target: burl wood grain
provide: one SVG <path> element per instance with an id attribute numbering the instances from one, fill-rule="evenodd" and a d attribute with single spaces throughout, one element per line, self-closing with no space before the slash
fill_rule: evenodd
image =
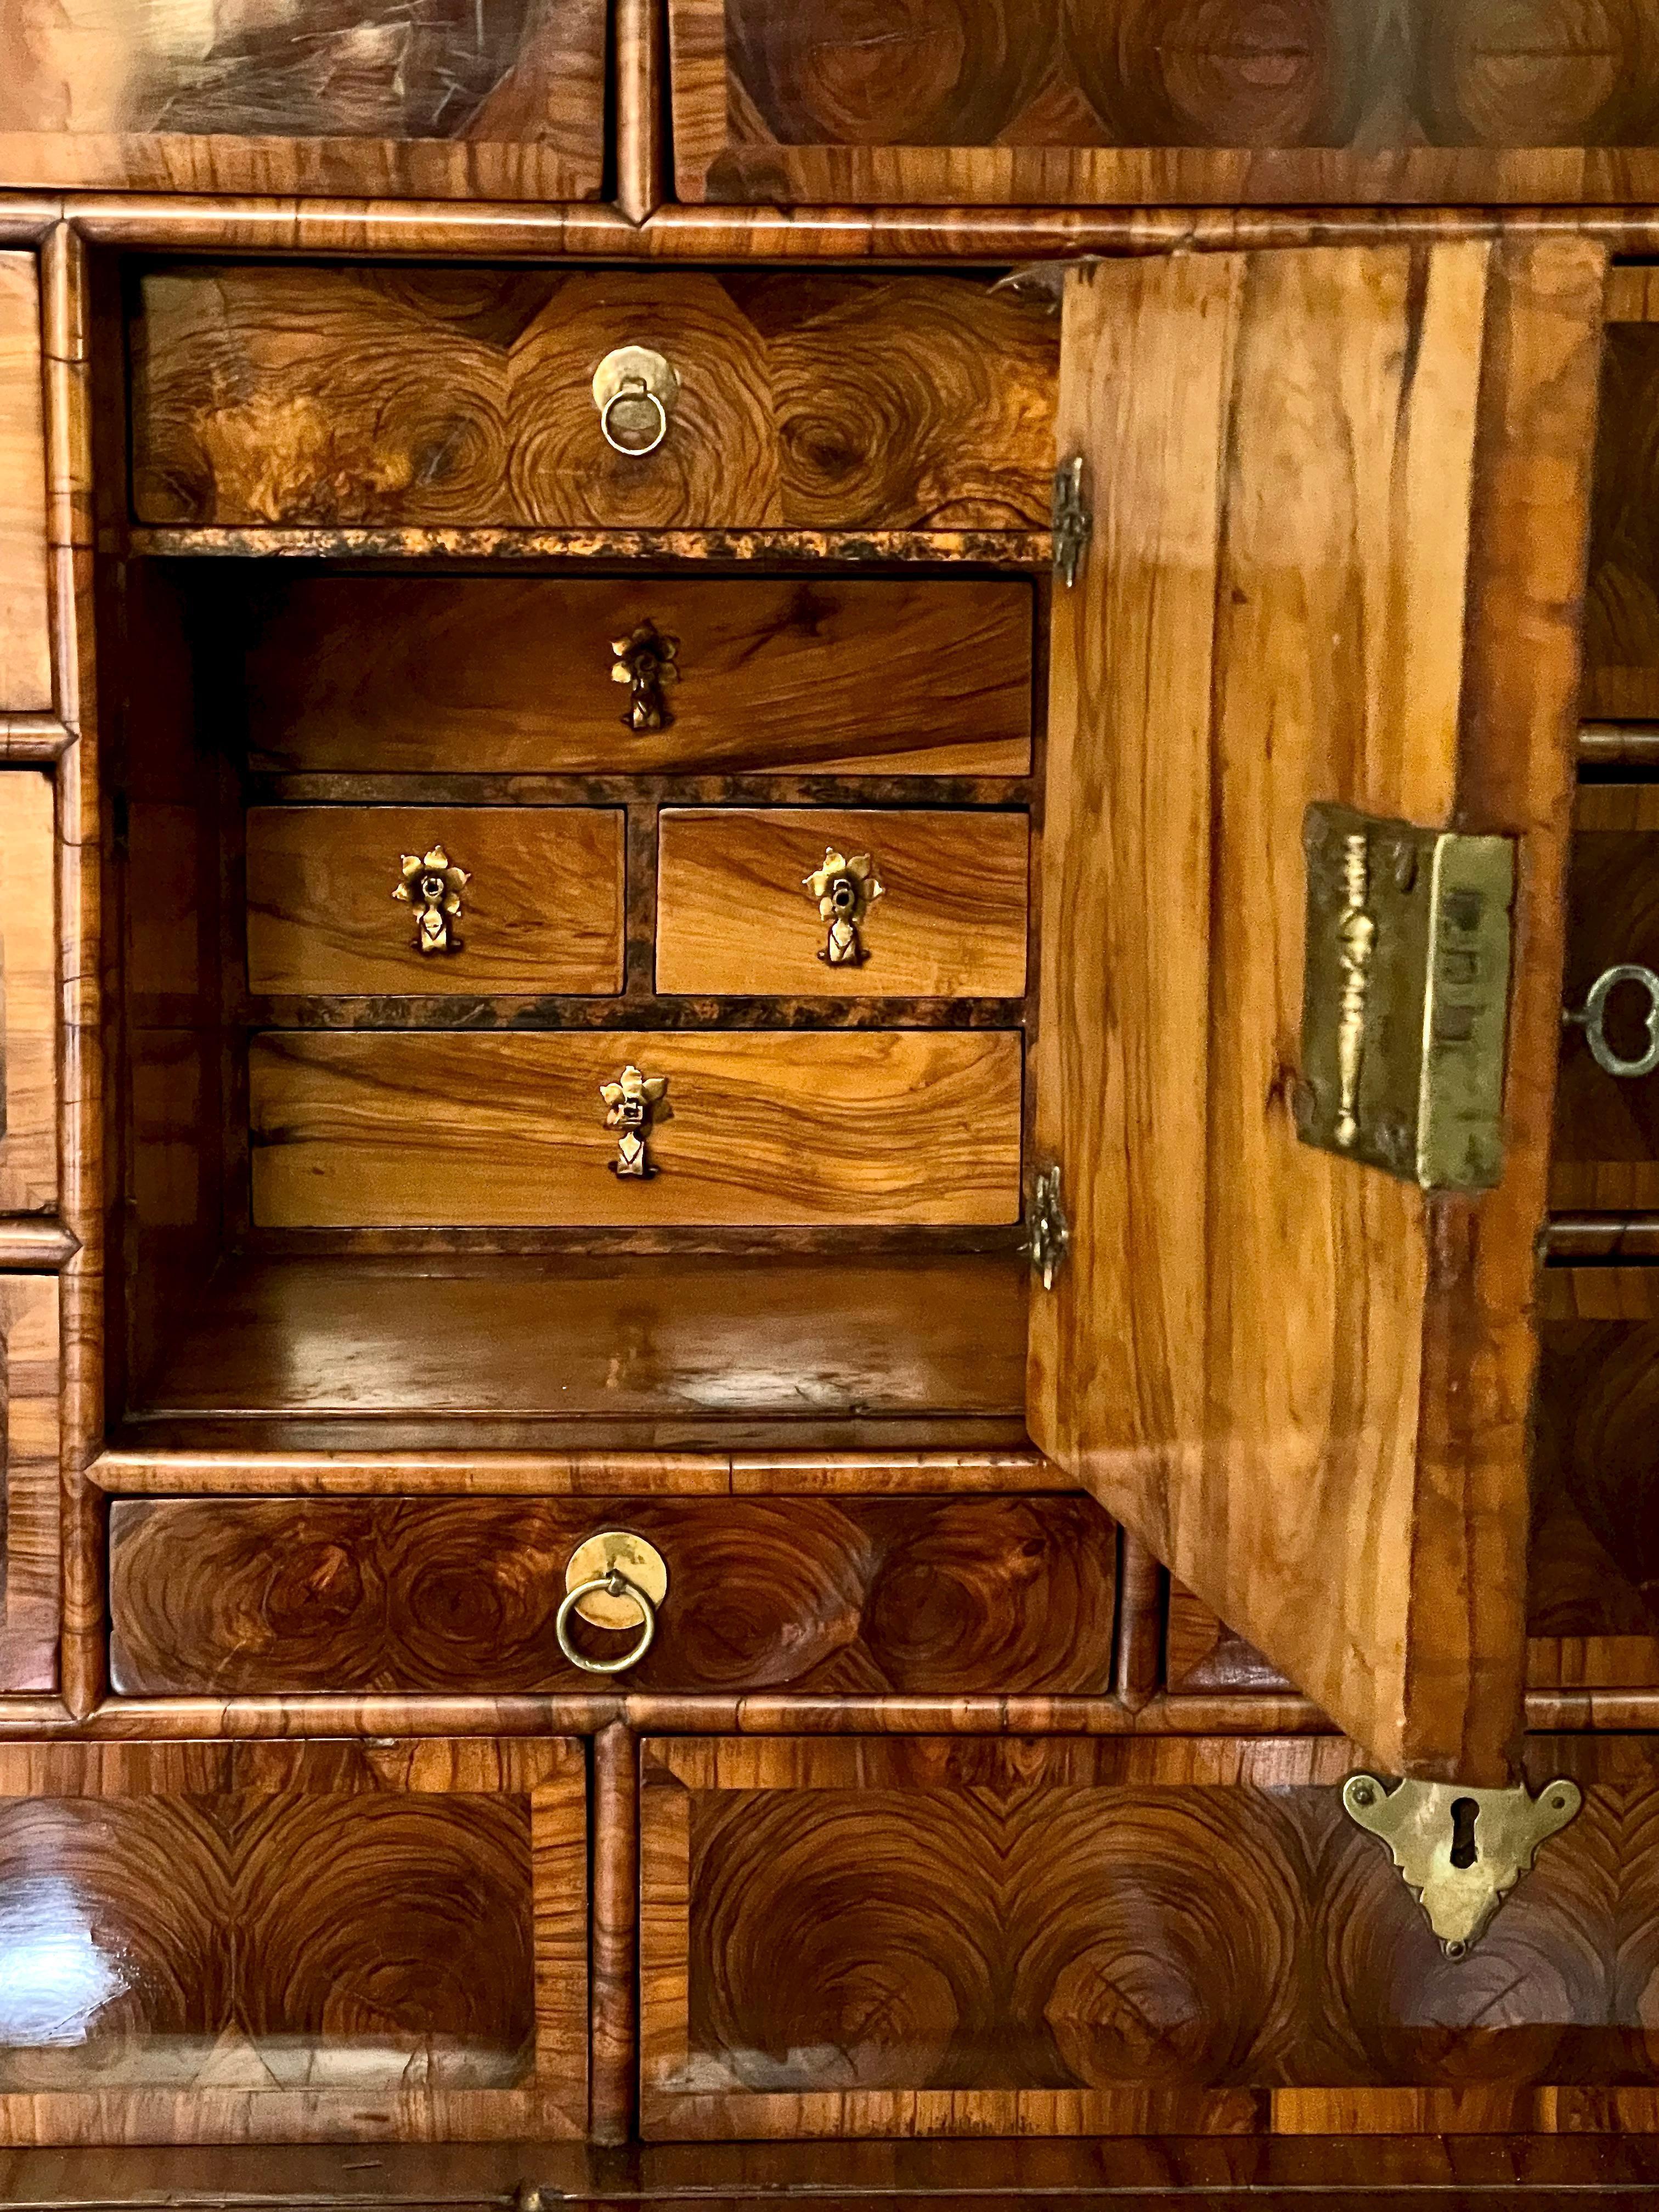
<path id="1" fill-rule="evenodd" d="M 797 1740 L 648 1742 L 642 1795 L 642 2116 L 647 2136 L 1117 2134 L 1400 2129 L 1406 2087 L 1453 2128 L 1553 2123 L 1546 2084 L 1635 2085 L 1651 2078 L 1644 2030 L 1659 1871 L 1653 1746 L 1540 1739 L 1528 1753 L 1532 1780 L 1574 1773 L 1587 1792 L 1579 1820 L 1547 1845 L 1468 1960 L 1447 1961 L 1382 1846 L 1346 1820 L 1334 1784 L 1358 1760 L 1347 1742 L 834 1741 Z"/>
<path id="2" fill-rule="evenodd" d="M 1109 1692 L 1113 1667 L 1115 1530 L 1091 1500 L 1043 1494 L 1030 1498 L 406 1498 L 117 1501 L 111 1514 L 112 1685 L 129 1696 L 575 1692 L 593 1683 L 561 1656 L 553 1631 L 568 1560 L 583 1539 L 603 1527 L 630 1529 L 658 1547 L 671 1576 L 653 1647 L 624 1684 L 641 1690 L 721 1692 L 769 1688 L 840 1695 Z M 573 1621 L 574 1639 L 596 1659 L 613 1656 L 630 1641 Z"/>
<path id="3" fill-rule="evenodd" d="M 0 710 L 48 709 L 54 702 L 49 644 L 47 569 L 46 459 L 44 418 L 41 298 L 36 259 L 29 253 L 0 252 Z"/>
<path id="4" fill-rule="evenodd" d="M 8 184 L 128 187 L 179 192 L 580 199 L 599 196 L 605 155 L 606 13 L 604 0 L 562 0 L 550 8 L 528 0 L 291 0 L 290 5 L 211 0 L 185 9 L 167 0 L 12 0 L 0 27 L 0 179 Z"/>
<path id="5" fill-rule="evenodd" d="M 623 817 L 622 811 L 575 808 L 427 808 L 388 805 L 370 807 L 252 807 L 246 820 L 248 987 L 261 993 L 474 994 L 617 992 L 623 982 Z M 460 945 L 453 952 L 422 953 L 416 944 L 414 909 L 392 896 L 402 878 L 401 855 L 423 855 L 436 845 L 470 875 L 453 930 Z"/>
<path id="6" fill-rule="evenodd" d="M 1020 998 L 1025 989 L 1029 830 L 1025 813 L 800 809 L 667 810 L 659 816 L 656 984 L 665 993 Z M 869 858 L 883 891 L 857 922 L 862 963 L 832 966 L 823 958 L 829 930 L 803 881 L 830 853 Z"/>
<path id="7" fill-rule="evenodd" d="M 893 578 L 873 581 L 805 574 L 788 578 L 387 576 L 339 574 L 260 580 L 246 608 L 248 738 L 255 764 L 294 772 L 640 774 L 785 770 L 1022 775 L 1030 768 L 1033 593 L 1024 581 Z M 647 621 L 676 643 L 679 678 L 666 702 L 672 719 L 656 731 L 625 727 L 628 696 L 612 679 L 613 644 Z"/>
<path id="8" fill-rule="evenodd" d="M 1019 1218 L 1022 1042 L 1017 1032 L 862 1032 L 265 1035 L 253 1041 L 249 1066 L 253 1219 L 262 1228 L 863 1223 L 1003 1224 Z M 611 1174 L 618 1147 L 599 1091 L 632 1063 L 669 1085 L 647 1141 L 656 1174 L 647 1181 Z"/>
<path id="9" fill-rule="evenodd" d="M 1659 968 L 1659 787 L 1634 784 L 1586 786 L 1577 796 L 1569 891 L 1568 941 L 1563 985 L 1563 1007 L 1581 1010 L 1594 981 L 1612 966 L 1632 963 Z M 1564 1026 L 1550 1182 L 1551 1201 L 1558 1208 L 1615 1212 L 1659 1206 L 1659 1077 L 1615 1078 L 1596 1064 L 1582 1026 Z M 1608 1000 L 1604 1024 L 1607 1042 L 1622 1058 L 1637 1059 L 1647 1049 L 1647 999 L 1639 986 L 1616 988 Z"/>
<path id="10" fill-rule="evenodd" d="M 1012 529 L 1047 522 L 1056 331 L 1042 306 L 964 276 L 556 270 L 334 269 L 303 265 L 170 269 L 145 277 L 133 329 L 134 499 L 138 520 L 155 524 L 345 524 Z M 617 453 L 602 437 L 590 383 L 598 361 L 624 343 L 656 347 L 682 380 L 667 437 L 648 457 Z"/>
<path id="11" fill-rule="evenodd" d="M 586 1790 L 580 1745 L 479 1741 L 410 1744 L 9 1747 L 0 1752 L 0 1869 L 13 1917 L 6 1935 L 15 1970 L 0 1981 L 0 2133 L 9 2142 L 507 2137 L 515 2132 L 580 2135 L 586 2122 Z"/>
<path id="12" fill-rule="evenodd" d="M 1097 502 L 1093 549 L 1077 591 L 1055 592 L 1035 1158 L 1060 1163 L 1073 1243 L 1055 1291 L 1031 1306 L 1033 1437 L 1386 1766 L 1501 1780 L 1520 1716 L 1532 1286 L 1558 1042 L 1561 883 L 1573 762 L 1575 644 L 1603 271 L 1595 250 L 1566 242 L 1225 254 L 1087 268 L 1068 277 L 1059 449 L 1088 456 Z M 1291 1115 L 1302 1002 L 1303 811 L 1316 798 L 1521 839 L 1503 1185 L 1480 1200 L 1441 1199 L 1298 1144 Z"/>
<path id="13" fill-rule="evenodd" d="M 58 1282 L 50 1275 L 0 1276 L 0 1692 L 46 1691 L 55 1687 L 60 1605 L 59 1456 L 60 1315 Z"/>
<path id="14" fill-rule="evenodd" d="M 0 771 L 0 1214 L 52 1211 L 58 1196 L 58 1030 L 57 898 L 53 784 L 50 773 L 19 768 Z"/>
<path id="15" fill-rule="evenodd" d="M 763 0 L 669 0 L 677 186 L 683 200 L 1036 205 L 1151 202 L 1571 200 L 1652 197 L 1658 172 L 1659 44 L 1642 8 L 1585 0 L 1411 0 L 1383 9 L 1324 0 L 912 0 L 884 9 L 854 0 L 788 9 Z"/>
<path id="16" fill-rule="evenodd" d="M 166 1316 L 166 1352 L 134 1394 L 133 1410 L 152 1415 L 267 1414 L 475 1421 L 514 1418 L 659 1424 L 684 1436 L 702 1423 L 746 1417 L 793 1424 L 930 1416 L 1018 1421 L 1022 1411 L 1027 1266 L 1022 1255 L 792 1258 L 778 1254 L 738 1257 L 544 1258 L 386 1257 L 254 1262 L 222 1269 L 197 1314 L 182 1308 Z"/>

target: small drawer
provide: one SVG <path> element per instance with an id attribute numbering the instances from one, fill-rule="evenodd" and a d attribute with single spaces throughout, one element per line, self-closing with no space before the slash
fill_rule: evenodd
<path id="1" fill-rule="evenodd" d="M 786 810 L 667 810 L 660 816 L 657 988 L 669 994 L 1018 998 L 1025 988 L 1030 827 L 1024 813 Z"/>
<path id="2" fill-rule="evenodd" d="M 254 1222 L 267 1228 L 867 1224 L 1001 1224 L 1019 1218 L 1022 1040 L 1016 1031 L 902 1030 L 877 1032 L 343 1033 L 264 1035 L 249 1054 Z"/>
<path id="3" fill-rule="evenodd" d="M 1091 1499 L 1038 1496 L 727 1496 L 674 1498 L 170 1498 L 115 1503 L 110 1532 L 112 1682 L 128 1695 L 500 1694 L 601 1687 L 605 1678 L 562 1653 L 557 1620 L 571 1561 L 592 1537 L 615 1529 L 655 1554 L 654 1638 L 638 1662 L 618 1671 L 624 1686 L 678 1693 L 784 1690 L 832 1694 L 1109 1693 L 1115 1580 L 1114 1527 Z M 623 1597 L 613 1628 L 568 1615 L 563 1632 L 580 1660 L 612 1670 L 635 1643 L 641 1612 Z"/>
<path id="4" fill-rule="evenodd" d="M 36 769 L 0 769 L 0 1214 L 52 1212 L 57 1205 L 57 978 L 53 787 L 50 776 Z"/>
<path id="5" fill-rule="evenodd" d="M 623 578 L 333 574 L 263 579 L 245 614 L 248 740 L 254 765 L 279 772 L 408 775 L 662 773 L 1024 775 L 1030 764 L 1034 588 L 1022 579 L 632 576 Z"/>
<path id="6" fill-rule="evenodd" d="M 247 815 L 247 947 L 250 989 L 263 994 L 475 995 L 616 993 L 622 986 L 623 947 L 623 816 L 621 811 L 577 808 L 414 809 L 394 806 L 253 807 Z"/>
<path id="7" fill-rule="evenodd" d="M 1659 785 L 1601 785 L 1580 788 L 1572 847 L 1563 1008 L 1577 1018 L 1564 1024 L 1549 1196 L 1555 1207 L 1571 1211 L 1641 1210 L 1659 1206 Z M 1620 969 L 1645 970 L 1656 979 L 1650 986 L 1639 975 L 1616 977 Z"/>
<path id="8" fill-rule="evenodd" d="M 132 338 L 133 501 L 138 520 L 150 524 L 944 531 L 1046 530 L 1049 523 L 1059 328 L 1047 305 L 973 276 L 635 270 L 424 269 L 269 265 L 173 266 L 142 278 Z M 625 349 L 634 367 L 653 356 L 634 391 L 602 374 Z"/>

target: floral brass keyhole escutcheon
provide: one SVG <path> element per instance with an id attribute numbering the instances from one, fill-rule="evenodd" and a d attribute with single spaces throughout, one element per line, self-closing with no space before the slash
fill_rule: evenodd
<path id="1" fill-rule="evenodd" d="M 635 1066 L 629 1064 L 617 1079 L 600 1085 L 600 1093 L 606 1107 L 605 1127 L 618 1131 L 618 1155 L 607 1164 L 618 1178 L 650 1179 L 656 1172 L 649 1157 L 647 1140 L 653 1117 L 666 1091 L 668 1078 L 646 1075 Z"/>
<path id="2" fill-rule="evenodd" d="M 817 904 L 819 915 L 828 925 L 826 943 L 817 957 L 829 965 L 861 965 L 869 956 L 860 937 L 860 926 L 871 905 L 884 893 L 870 854 L 847 857 L 832 848 L 827 849 L 823 865 L 803 878 L 804 884 Z"/>
<path id="3" fill-rule="evenodd" d="M 454 927 L 462 911 L 460 893 L 471 879 L 470 872 L 451 861 L 441 842 L 435 842 L 425 854 L 401 855 L 401 879 L 391 896 L 414 908 L 416 925 L 414 945 L 423 954 L 459 952 L 463 943 Z"/>
<path id="4" fill-rule="evenodd" d="M 627 636 L 612 641 L 612 681 L 630 686 L 630 702 L 622 719 L 625 726 L 638 732 L 668 727 L 674 719 L 664 702 L 664 688 L 678 682 L 678 639 L 659 632 L 649 617 Z"/>

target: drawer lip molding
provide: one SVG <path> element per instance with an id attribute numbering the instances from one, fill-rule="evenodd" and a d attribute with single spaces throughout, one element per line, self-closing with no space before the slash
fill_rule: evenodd
<path id="1" fill-rule="evenodd" d="M 265 1034 L 253 1039 L 249 1065 L 253 1220 L 259 1229 L 856 1224 L 1011 1225 L 1019 1218 L 1023 1037 L 1015 1030 Z M 649 1177 L 611 1173 L 619 1145 L 599 1090 L 633 1066 L 668 1085 L 648 1139 Z"/>
<path id="2" fill-rule="evenodd" d="M 667 808 L 659 816 L 658 991 L 671 994 L 1019 998 L 1026 988 L 1030 833 L 1026 813 L 937 809 Z M 807 878 L 835 854 L 849 861 L 867 855 L 881 894 L 858 919 L 854 958 L 836 964 L 826 957 L 826 930 Z"/>
<path id="3" fill-rule="evenodd" d="M 388 805 L 252 806 L 246 816 L 248 985 L 253 993 L 333 995 L 610 994 L 621 991 L 623 973 L 625 814 L 621 808 L 411 806 Z M 397 900 L 404 859 L 440 849 L 466 874 L 454 931 L 459 950 L 424 954 L 415 945 L 415 908 Z"/>

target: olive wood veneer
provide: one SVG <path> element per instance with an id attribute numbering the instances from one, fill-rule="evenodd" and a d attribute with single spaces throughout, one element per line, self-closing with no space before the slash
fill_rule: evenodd
<path id="1" fill-rule="evenodd" d="M 16 2141 L 501 2139 L 580 2136 L 587 2126 L 587 1788 L 579 1744 L 477 1740 L 395 1743 L 0 1746 L 0 1869 L 21 1915 L 11 1943 L 35 1942 L 50 1966 L 0 1979 L 0 2139 Z"/>
<path id="2" fill-rule="evenodd" d="M 1359 1762 L 1352 1743 L 1310 1741 L 656 1740 L 645 1745 L 641 1818 L 641 2125 L 648 2139 L 871 2135 L 1472 2131 L 1653 2124 L 1659 2113 L 1645 2049 L 1644 2003 L 1659 1931 L 1659 1755 L 1650 1740 L 1534 1739 L 1525 1756 L 1532 1786 L 1567 1773 L 1585 1787 L 1585 1809 L 1540 1855 L 1468 1958 L 1448 1961 L 1386 1851 L 1346 1819 L 1335 1784 Z"/>
<path id="3" fill-rule="evenodd" d="M 112 1689 L 121 1696 L 422 1695 L 586 1690 L 594 1682 L 561 1656 L 553 1629 L 568 1558 L 597 1528 L 624 1528 L 658 1547 L 671 1577 L 651 1650 L 621 1681 L 631 1693 L 786 1690 L 823 1695 L 1108 1694 L 1113 1681 L 1116 1532 L 1092 1501 L 1072 1497 L 864 1497 L 850 1492 L 818 1498 L 421 1497 L 115 1500 L 109 1516 Z M 618 1657 L 634 1638 L 589 1628 L 578 1619 L 569 1627 L 579 1647 L 596 1660 Z"/>
<path id="4" fill-rule="evenodd" d="M 0 1215 L 51 1213 L 58 1194 L 58 939 L 56 902 L 55 796 L 51 774 L 40 769 L 0 767 Z"/>
<path id="5" fill-rule="evenodd" d="M 962 276 L 457 270 L 228 266 L 161 269 L 143 277 L 132 330 L 133 506 L 139 522 L 165 525 L 494 525 L 1018 530 L 1048 523 L 1056 328 L 1044 304 Z M 652 454 L 618 453 L 602 437 L 590 386 L 596 362 L 622 343 L 656 346 L 682 379 L 666 437 Z"/>

